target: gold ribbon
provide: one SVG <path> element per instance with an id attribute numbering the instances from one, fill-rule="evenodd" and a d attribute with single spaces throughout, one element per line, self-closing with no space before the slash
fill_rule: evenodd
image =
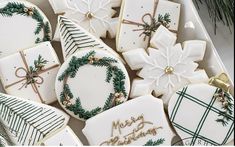
<path id="1" fill-rule="evenodd" d="M 132 31 L 144 31 L 138 36 L 142 37 L 140 36 L 145 35 L 144 40 L 145 41 L 148 36 L 149 38 L 148 42 L 149 40 L 149 44 L 150 42 L 151 37 L 150 37 L 153 31 L 155 31 L 154 27 L 155 19 L 156 12 L 158 4 L 158 0 L 154 0 L 154 7 L 153 14 L 147 13 L 142 16 L 142 23 L 140 23 L 124 19 L 122 22 L 122 23 L 132 25 L 142 26 L 144 28 L 140 29 L 135 29 Z M 146 18 L 149 17 L 150 19 L 150 25 L 148 21 L 146 21 Z"/>
<path id="2" fill-rule="evenodd" d="M 39 91 L 37 86 L 42 84 L 44 83 L 44 79 L 39 75 L 41 74 L 55 68 L 59 66 L 58 64 L 57 64 L 46 69 L 43 69 L 39 71 L 33 72 L 30 71 L 29 67 L 25 58 L 24 52 L 22 51 L 20 51 L 21 58 L 23 62 L 25 67 L 21 67 L 17 68 L 15 72 L 15 76 L 21 79 L 21 80 L 18 81 L 13 83 L 6 86 L 5 85 L 5 89 L 6 89 L 17 84 L 22 82 L 25 81 L 24 83 L 19 89 L 20 91 L 23 87 L 26 88 L 27 88 L 28 85 L 32 85 L 31 86 L 34 91 L 38 96 L 41 102 L 44 103 L 46 103 L 45 102 L 42 97 Z M 25 73 L 23 75 L 19 75 L 19 72 L 22 71 Z"/>
<path id="3" fill-rule="evenodd" d="M 209 84 L 216 87 L 220 88 L 224 91 L 229 93 L 230 92 L 230 88 L 229 79 L 226 73 L 223 73 L 219 75 L 211 78 L 209 81 Z"/>

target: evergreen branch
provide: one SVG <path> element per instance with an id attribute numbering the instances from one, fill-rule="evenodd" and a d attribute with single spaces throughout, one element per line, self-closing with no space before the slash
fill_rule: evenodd
<path id="1" fill-rule="evenodd" d="M 161 139 L 156 140 L 158 141 L 149 140 L 144 146 L 158 146 L 164 143 L 165 139 L 161 138 Z"/>
<path id="2" fill-rule="evenodd" d="M 212 21 L 214 24 L 214 31 L 216 35 L 217 23 L 218 21 L 221 22 L 229 28 L 231 32 L 231 26 L 234 25 L 234 0 L 194 0 L 199 10 L 199 3 L 202 4 L 204 4 L 205 3 L 208 9 L 209 16 L 211 17 Z"/>
<path id="3" fill-rule="evenodd" d="M 113 101 L 114 95 L 111 93 L 105 103 L 104 108 L 103 106 L 103 111 L 105 111 L 111 108 L 112 108 L 113 104 Z"/>

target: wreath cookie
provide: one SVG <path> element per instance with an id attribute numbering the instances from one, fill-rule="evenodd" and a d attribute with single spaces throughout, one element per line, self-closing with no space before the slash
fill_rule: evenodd
<path id="1" fill-rule="evenodd" d="M 95 49 L 89 49 L 84 51 L 80 51 L 69 58 L 62 66 L 58 74 L 56 84 L 56 91 L 59 101 L 62 106 L 69 114 L 78 119 L 82 120 L 86 120 L 104 111 L 109 109 L 114 106 L 118 105 L 126 101 L 129 95 L 130 83 L 128 74 L 124 66 L 121 62 L 106 51 Z"/>

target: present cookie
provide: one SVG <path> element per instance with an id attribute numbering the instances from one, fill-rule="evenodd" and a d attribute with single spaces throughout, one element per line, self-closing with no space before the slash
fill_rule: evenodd
<path id="1" fill-rule="evenodd" d="M 23 49 L 29 48 L 36 45 L 38 43 L 51 40 L 51 34 L 52 34 L 50 22 L 49 21 L 43 12 L 36 6 L 26 1 L 18 0 L 12 0 L 10 1 L 1 1 L 0 8 L 0 41 L 1 39 L 0 46 L 0 58 L 13 54 Z M 22 36 L 23 33 L 23 38 Z"/>
<path id="2" fill-rule="evenodd" d="M 23 50 L 10 56 L 0 59 L 0 75 L 3 86 L 6 92 L 7 93 L 15 96 L 19 96 L 33 101 L 49 104 L 56 101 L 56 96 L 54 86 L 55 81 L 57 73 L 60 67 L 60 63 L 56 54 L 54 50 L 49 42 L 39 44 L 38 46 L 29 49 Z"/>
<path id="3" fill-rule="evenodd" d="M 164 0 L 135 0 L 135 3 L 131 0 L 124 0 L 122 5 L 120 17 L 119 28 L 116 39 L 117 49 L 118 51 L 123 52 L 134 49 L 139 48 L 145 48 L 149 47 L 149 42 L 153 34 L 158 28 L 161 25 L 163 25 L 174 32 L 178 31 L 179 20 L 180 16 L 180 4 Z"/>
<path id="4" fill-rule="evenodd" d="M 116 16 L 115 18 L 116 11 L 112 8 L 115 7 L 120 7 L 121 3 L 121 0 L 59 0 L 49 0 L 55 12 L 55 13 L 60 14 L 72 20 L 77 24 L 78 24 L 92 34 L 98 38 L 106 38 L 107 36 L 107 31 L 109 36 L 109 37 L 114 38 L 116 35 L 117 26 L 118 22 L 118 18 Z"/>
<path id="5" fill-rule="evenodd" d="M 87 31 L 81 27 L 77 24 L 72 21 L 72 20 L 62 16 L 59 16 L 58 20 L 59 24 L 59 30 L 62 47 L 64 59 L 66 59 L 75 53 L 80 50 L 84 50 L 88 49 L 92 47 L 95 47 L 109 52 L 120 59 L 121 60 L 122 60 L 117 53 L 103 42 L 102 40 L 98 39 Z"/>
<path id="6" fill-rule="evenodd" d="M 0 121 L 5 127 L 9 138 L 13 143 L 14 145 L 21 146 L 31 146 L 35 145 L 49 134 L 55 132 L 60 129 L 66 126 L 69 120 L 69 116 L 63 112 L 53 107 L 35 102 L 16 97 L 3 94 L 0 93 Z"/>
<path id="7" fill-rule="evenodd" d="M 211 146 L 219 146 L 227 144 L 233 140 L 234 128 L 234 100 L 233 96 L 228 93 L 224 91 L 220 88 L 206 84 L 193 84 L 185 87 L 177 91 L 172 97 L 169 103 L 169 107 L 168 108 L 170 120 L 176 131 L 181 138 L 182 139 L 177 142 L 181 142 L 185 145 L 195 146 L 200 145 Z"/>
<path id="8" fill-rule="evenodd" d="M 175 44 L 177 37 L 162 25 L 156 32 L 151 40 L 152 48 L 148 48 L 147 52 L 142 48 L 137 49 L 133 50 L 123 53 L 124 58 L 132 70 L 141 70 L 136 74 L 143 79 L 134 79 L 131 92 L 130 97 L 133 98 L 143 95 L 150 94 L 154 91 L 154 94 L 162 99 L 166 105 L 170 98 L 173 93 L 180 88 L 188 84 L 198 82 L 204 82 L 208 80 L 208 77 L 205 71 L 198 69 L 198 61 L 202 61 L 206 50 L 206 42 L 198 40 L 185 41 L 182 48 L 181 44 Z"/>
<path id="9" fill-rule="evenodd" d="M 61 105 L 69 114 L 78 119 L 82 120 L 86 120 L 100 113 L 109 109 L 126 101 L 129 95 L 130 83 L 128 74 L 124 66 L 121 61 L 116 58 L 112 55 L 109 52 L 93 48 L 81 51 L 80 51 L 75 54 L 69 58 L 67 60 L 62 66 L 58 73 L 56 81 L 56 91 L 58 100 Z"/>
<path id="10" fill-rule="evenodd" d="M 84 134 L 87 138 L 90 144 L 90 145 L 111 146 L 124 146 L 128 145 L 133 146 L 157 146 L 161 145 L 163 146 L 167 146 L 171 145 L 171 141 L 174 135 L 169 125 L 165 114 L 162 100 L 160 100 L 150 95 L 146 95 L 138 98 L 127 102 L 100 114 L 86 121 L 86 125 L 83 131 Z"/>
<path id="11" fill-rule="evenodd" d="M 54 133 L 50 134 L 44 139 L 39 143 L 37 144 L 40 146 L 83 146 L 80 140 L 79 139 L 72 130 L 69 126 L 67 126 Z"/>

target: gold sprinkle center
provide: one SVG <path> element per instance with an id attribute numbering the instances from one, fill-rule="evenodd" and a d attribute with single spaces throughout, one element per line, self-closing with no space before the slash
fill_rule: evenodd
<path id="1" fill-rule="evenodd" d="M 88 12 L 87 11 L 86 16 L 88 19 L 92 19 L 94 15 L 92 14 L 94 13 Z"/>
<path id="2" fill-rule="evenodd" d="M 171 66 L 167 66 L 165 69 L 165 73 L 168 74 L 172 74 L 174 72 L 174 68 Z"/>

